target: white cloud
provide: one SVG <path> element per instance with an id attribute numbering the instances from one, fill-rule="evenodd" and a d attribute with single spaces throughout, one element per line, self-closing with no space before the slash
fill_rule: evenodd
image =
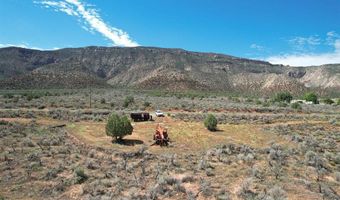
<path id="1" fill-rule="evenodd" d="M 306 51 L 316 48 L 314 47 L 321 44 L 321 40 L 318 36 L 314 36 L 304 37 L 298 36 L 300 37 L 295 37 L 289 40 L 288 41 L 291 46 L 292 46 L 295 51 Z"/>
<path id="2" fill-rule="evenodd" d="M 340 38 L 340 35 L 338 34 L 334 31 L 331 31 L 327 33 L 327 36 L 325 44 L 328 45 L 333 45 L 335 41 L 336 40 Z"/>
<path id="3" fill-rule="evenodd" d="M 318 65 L 329 64 L 340 63 L 340 39 L 336 39 L 333 43 L 334 49 L 334 51 L 332 52 L 317 54 L 313 53 L 291 54 L 276 56 L 269 57 L 265 59 L 267 61 L 274 64 L 281 64 L 295 66 L 309 66 Z"/>
<path id="4" fill-rule="evenodd" d="M 254 43 L 255 44 L 251 44 L 250 47 L 252 49 L 258 50 L 259 51 L 263 51 L 265 49 L 264 46 L 259 45 Z"/>
<path id="5" fill-rule="evenodd" d="M 100 33 L 105 37 L 113 42 L 113 45 L 129 47 L 138 46 L 139 44 L 131 39 L 127 33 L 120 29 L 110 26 L 101 18 L 96 10 L 92 8 L 89 8 L 88 4 L 83 3 L 79 0 L 62 0 L 60 1 L 34 1 L 34 3 L 40 4 L 48 8 L 53 8 L 57 11 L 63 12 L 71 16 L 75 16 L 79 18 L 81 22 L 85 24 L 89 31 L 96 31 Z"/>
<path id="6" fill-rule="evenodd" d="M 55 11 L 60 11 L 65 13 L 71 16 L 78 16 L 78 13 L 73 10 L 72 6 L 71 6 L 65 2 L 59 1 L 61 2 L 51 1 L 45 1 L 37 2 L 39 1 L 34 1 L 34 3 L 40 4 L 44 5 L 45 8 L 49 8 L 51 7 L 55 8 Z"/>

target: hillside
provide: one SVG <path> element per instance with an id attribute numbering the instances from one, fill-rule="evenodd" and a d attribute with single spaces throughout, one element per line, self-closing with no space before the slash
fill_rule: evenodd
<path id="1" fill-rule="evenodd" d="M 94 47 L 61 49 L 54 51 L 43 51 L 10 47 L 0 49 L 0 82 L 1 88 L 8 89 L 41 88 L 82 88 L 91 85 L 98 87 L 105 87 L 110 85 L 118 87 L 127 87 L 147 89 L 192 90 L 205 90 L 216 91 L 258 93 L 269 93 L 280 90 L 288 90 L 296 94 L 309 90 L 313 90 L 323 93 L 337 93 L 340 89 L 340 65 L 327 65 L 303 68 L 299 67 L 290 67 L 279 65 L 273 65 L 266 62 L 244 59 L 220 54 L 191 52 L 180 49 L 169 49 L 145 47 L 122 48 L 116 47 Z"/>

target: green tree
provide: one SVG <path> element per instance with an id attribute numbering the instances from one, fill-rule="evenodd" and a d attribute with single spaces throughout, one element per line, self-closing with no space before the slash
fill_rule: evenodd
<path id="1" fill-rule="evenodd" d="M 106 126 L 106 133 L 107 135 L 112 137 L 115 138 L 116 141 L 122 141 L 124 136 L 132 134 L 133 128 L 128 117 L 124 116 L 123 117 L 119 117 L 116 113 L 112 113 L 109 117 Z"/>
<path id="2" fill-rule="evenodd" d="M 304 95 L 304 100 L 313 102 L 314 104 L 318 104 L 319 103 L 318 98 L 316 94 L 312 92 L 309 92 Z"/>
<path id="3" fill-rule="evenodd" d="M 134 98 L 131 96 L 127 96 L 124 100 L 123 106 L 126 108 L 127 107 L 132 103 L 134 102 Z"/>
<path id="4" fill-rule="evenodd" d="M 281 93 L 277 93 L 274 98 L 274 101 L 279 102 L 285 102 L 290 103 L 293 98 L 293 96 L 288 92 L 279 92 Z"/>
<path id="5" fill-rule="evenodd" d="M 217 120 L 215 116 L 211 114 L 209 114 L 204 121 L 204 126 L 210 131 L 216 131 L 217 129 Z"/>

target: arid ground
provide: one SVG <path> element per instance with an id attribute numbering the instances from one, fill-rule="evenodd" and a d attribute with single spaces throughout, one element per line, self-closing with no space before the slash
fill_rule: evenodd
<path id="1" fill-rule="evenodd" d="M 340 105 L 301 105 L 301 109 L 292 109 L 289 104 L 284 105 L 271 102 L 265 98 L 248 98 L 212 95 L 163 95 L 148 92 L 124 90 L 93 90 L 90 95 L 89 90 L 57 90 L 47 93 L 40 91 L 18 91 L 4 92 L 0 99 L 0 199 L 235 199 L 260 199 L 270 200 L 295 199 L 340 199 Z M 152 113 L 157 109 L 164 111 L 165 117 L 153 116 L 154 120 L 145 122 L 132 122 L 134 130 L 132 135 L 124 137 L 124 143 L 117 143 L 105 133 L 106 117 L 113 112 L 123 115 L 142 110 Z M 154 145 L 153 136 L 157 123 L 168 129 L 171 142 L 167 148 Z M 219 123 L 215 132 L 207 131 L 202 122 L 208 113 L 215 115 Z M 132 96 L 134 101 L 125 106 L 124 100 L 126 96 Z"/>

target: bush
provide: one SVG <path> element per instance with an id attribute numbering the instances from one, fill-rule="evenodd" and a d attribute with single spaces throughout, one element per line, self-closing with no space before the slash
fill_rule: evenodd
<path id="1" fill-rule="evenodd" d="M 277 186 L 275 186 L 269 190 L 268 193 L 269 198 L 266 199 L 281 200 L 285 200 L 287 199 L 287 195 L 285 191 L 281 188 Z"/>
<path id="2" fill-rule="evenodd" d="M 334 103 L 335 103 L 332 99 L 328 98 L 326 99 L 325 99 L 322 101 L 326 104 L 329 104 L 330 105 Z"/>
<path id="3" fill-rule="evenodd" d="M 257 100 L 255 101 L 256 105 L 261 105 L 263 103 L 259 100 Z"/>
<path id="4" fill-rule="evenodd" d="M 300 104 L 301 103 L 296 102 L 292 104 L 291 103 L 291 108 L 298 110 L 301 110 L 302 108 Z"/>
<path id="5" fill-rule="evenodd" d="M 293 98 L 291 94 L 288 92 L 280 92 L 282 93 L 277 93 L 274 98 L 274 101 L 279 102 L 285 102 L 290 103 Z"/>
<path id="6" fill-rule="evenodd" d="M 77 168 L 75 171 L 76 179 L 76 183 L 80 184 L 84 182 L 88 179 L 88 174 L 87 176 L 82 168 Z"/>
<path id="7" fill-rule="evenodd" d="M 279 102 L 278 106 L 281 107 L 287 107 L 287 103 L 283 102 Z"/>
<path id="8" fill-rule="evenodd" d="M 151 103 L 146 101 L 145 103 L 144 101 L 144 106 L 147 107 L 148 107 L 152 104 Z"/>
<path id="9" fill-rule="evenodd" d="M 204 126 L 210 131 L 216 131 L 217 125 L 217 120 L 215 116 L 211 114 L 209 114 L 204 121 Z"/>
<path id="10" fill-rule="evenodd" d="M 340 105 L 340 99 L 337 100 L 337 105 Z"/>
<path id="11" fill-rule="evenodd" d="M 15 96 L 11 93 L 7 93 L 2 96 L 5 98 L 6 98 L 10 99 L 14 97 Z"/>
<path id="12" fill-rule="evenodd" d="M 318 98 L 316 94 L 312 92 L 308 92 L 310 93 L 306 93 L 304 96 L 304 100 L 313 102 L 314 104 L 318 104 L 319 103 Z"/>
<path id="13" fill-rule="evenodd" d="M 118 114 L 112 113 L 109 117 L 108 121 L 106 125 L 106 134 L 109 136 L 113 137 L 118 141 L 122 140 L 124 136 L 132 134 L 133 128 L 131 124 L 129 119 L 126 116 L 120 117 L 117 115 Z"/>
<path id="14" fill-rule="evenodd" d="M 106 101 L 103 97 L 100 102 L 101 104 L 105 104 L 106 102 Z"/>
<path id="15" fill-rule="evenodd" d="M 127 96 L 124 101 L 123 105 L 125 108 L 129 106 L 130 104 L 134 102 L 134 98 L 131 96 Z"/>

